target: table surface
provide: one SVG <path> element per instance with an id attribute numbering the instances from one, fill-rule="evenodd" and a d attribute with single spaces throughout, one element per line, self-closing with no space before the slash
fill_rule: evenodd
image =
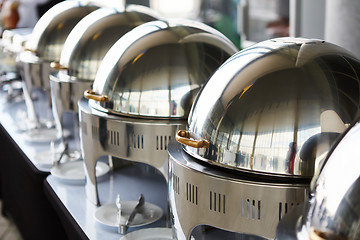
<path id="1" fill-rule="evenodd" d="M 1 124 L 14 141 L 21 149 L 36 170 L 40 172 L 49 172 L 52 166 L 48 164 L 38 164 L 36 157 L 42 153 L 50 150 L 50 141 L 45 141 L 31 142 L 26 136 L 26 132 L 27 120 L 26 118 L 27 114 L 25 102 L 21 98 L 15 101 L 9 102 L 6 99 L 6 93 L 2 92 L 0 94 L 0 114 L 1 112 L 0 122 Z M 38 109 L 42 109 L 40 116 L 42 119 L 47 118 L 52 118 L 51 111 L 48 106 L 47 102 L 43 101 L 38 101 L 34 106 Z M 55 147 L 61 143 L 58 141 L 54 141 Z M 38 95 L 39 98 L 43 96 Z"/>
<path id="2" fill-rule="evenodd" d="M 163 216 L 156 222 L 140 227 L 129 227 L 128 232 L 151 227 L 167 227 L 167 183 L 165 179 L 158 170 L 150 166 L 140 163 L 130 163 L 125 161 L 125 166 L 118 168 L 102 177 L 98 180 L 98 188 L 100 201 L 102 205 L 114 203 L 117 194 L 120 194 L 121 201 L 137 201 L 141 192 L 145 196 L 145 201 L 159 206 L 163 211 Z M 95 212 L 99 207 L 94 205 L 86 198 L 84 181 L 69 181 L 58 178 L 50 174 L 46 179 L 46 182 L 60 202 L 88 238 L 93 240 L 102 239 L 119 239 L 122 235 L 117 233 L 117 227 L 110 227 L 98 222 L 94 216 Z M 30 166 L 36 171 L 45 173 L 50 171 L 51 165 L 38 164 L 35 158 L 39 154 L 50 150 L 50 142 L 40 142 L 34 143 L 30 142 L 24 138 L 24 132 L 23 128 L 26 123 L 26 107 L 24 101 L 7 102 L 2 92 L 0 95 L 0 123 L 23 152 L 26 156 Z M 107 158 L 105 157 L 99 160 L 106 162 Z M 45 102 L 42 107 L 47 108 Z"/>
<path id="3" fill-rule="evenodd" d="M 164 214 L 160 220 L 142 227 L 130 228 L 127 230 L 130 232 L 144 228 L 155 227 L 166 227 L 167 197 L 167 185 L 165 180 L 161 174 L 151 167 L 143 164 L 135 164 L 117 170 L 113 173 L 109 174 L 101 179 L 98 183 L 100 201 L 103 205 L 114 203 L 117 194 L 120 194 L 121 201 L 136 201 L 141 193 L 145 196 L 145 201 L 156 205 L 162 208 Z M 98 207 L 93 204 L 86 198 L 84 184 L 78 183 L 68 183 L 49 174 L 47 181 L 62 203 L 89 239 L 97 240 L 98 239 L 119 239 L 120 234 L 117 233 L 117 228 L 104 225 L 100 223 L 95 219 L 94 215 Z"/>

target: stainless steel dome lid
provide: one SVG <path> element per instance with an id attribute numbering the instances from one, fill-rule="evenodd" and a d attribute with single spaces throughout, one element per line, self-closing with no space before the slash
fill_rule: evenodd
<path id="1" fill-rule="evenodd" d="M 94 81 L 96 74 L 98 68 L 105 55 L 110 48 L 119 38 L 132 29 L 137 26 L 147 22 L 159 19 L 155 12 L 146 7 L 137 5 L 129 5 L 125 8 L 101 8 L 85 16 L 73 29 L 69 34 L 65 42 L 61 53 L 59 65 L 53 64 L 60 69 L 65 69 L 64 73 L 59 72 L 59 76 L 64 76 L 68 79 Z"/>
<path id="2" fill-rule="evenodd" d="M 85 92 L 86 97 L 96 99 L 88 101 L 91 106 L 101 111 L 127 116 L 139 117 L 155 119 L 164 118 L 186 119 L 192 103 L 198 91 L 220 65 L 229 57 L 237 51 L 236 47 L 222 34 L 210 27 L 198 22 L 187 20 L 169 20 L 167 21 L 155 21 L 147 23 L 135 28 L 126 34 L 115 43 L 105 56 L 98 70 L 93 86 L 93 90 Z"/>
<path id="3" fill-rule="evenodd" d="M 360 144 L 360 122 L 356 122 L 349 130 L 332 149 L 332 151 L 326 159 L 324 164 L 318 176 L 314 177 L 313 180 L 315 186 L 312 194 L 313 196 L 307 204 L 306 208 L 308 212 L 304 214 L 303 219 L 306 225 L 305 231 L 297 236 L 309 235 L 309 239 L 360 239 L 360 169 L 360 152 L 359 148 Z"/>
<path id="4" fill-rule="evenodd" d="M 201 160 L 227 168 L 264 175 L 287 177 L 312 178 L 317 162 L 323 159 L 335 140 L 358 116 L 360 99 L 359 90 L 360 63 L 342 48 L 323 41 L 292 38 L 280 38 L 262 42 L 237 53 L 225 62 L 214 74 L 202 90 L 195 101 L 188 120 L 188 131 L 179 131 L 176 137 L 183 145 L 186 152 Z"/>
<path id="5" fill-rule="evenodd" d="M 33 29 L 31 37 L 26 44 L 26 48 L 30 51 L 35 53 L 36 56 L 45 61 L 59 61 L 60 55 L 65 41 L 68 35 L 75 25 L 84 17 L 91 12 L 99 8 L 99 6 L 81 1 L 64 1 L 55 5 L 46 12 L 38 21 Z"/>

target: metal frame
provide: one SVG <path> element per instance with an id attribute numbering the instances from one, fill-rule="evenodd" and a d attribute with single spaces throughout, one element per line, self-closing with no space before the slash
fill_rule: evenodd
<path id="1" fill-rule="evenodd" d="M 76 80 L 64 79 L 59 76 L 54 75 L 50 75 L 51 96 L 52 104 L 52 109 L 57 130 L 60 134 L 61 132 L 64 137 L 62 119 L 65 112 L 69 112 L 74 113 L 74 128 L 73 130 L 75 135 L 79 135 L 79 131 L 78 102 L 84 95 L 84 90 L 92 87 L 93 81 L 86 81 Z"/>
<path id="2" fill-rule="evenodd" d="M 116 116 L 95 110 L 89 106 L 88 100 L 83 98 L 79 102 L 80 135 L 81 149 L 84 161 L 86 181 L 85 189 L 88 199 L 96 205 L 100 205 L 100 201 L 97 186 L 95 171 L 96 164 L 99 157 L 106 155 L 122 159 L 149 164 L 157 169 L 162 173 L 166 180 L 168 179 L 168 157 L 167 146 L 170 141 L 178 130 L 185 127 L 185 120 L 161 120 L 141 119 Z"/>
<path id="3" fill-rule="evenodd" d="M 28 118 L 32 125 L 34 125 L 34 128 L 42 128 L 35 109 L 34 102 L 35 100 L 32 95 L 34 89 L 39 89 L 45 93 L 49 104 L 49 110 L 51 107 L 50 84 L 49 74 L 50 76 L 50 62 L 38 60 L 33 61 L 35 57 L 31 58 L 26 57 L 26 54 L 33 54 L 29 52 L 24 52 L 24 57 L 20 57 L 20 73 L 21 73 L 23 89 L 26 107 L 27 108 Z"/>

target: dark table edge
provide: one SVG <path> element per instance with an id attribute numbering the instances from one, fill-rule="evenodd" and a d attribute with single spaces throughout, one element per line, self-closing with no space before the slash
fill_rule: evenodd
<path id="1" fill-rule="evenodd" d="M 70 239 L 76 239 L 89 240 L 89 239 L 68 210 L 63 204 L 61 200 L 58 197 L 49 183 L 45 177 L 44 182 L 44 191 L 51 204 L 57 213 L 69 238 Z"/>

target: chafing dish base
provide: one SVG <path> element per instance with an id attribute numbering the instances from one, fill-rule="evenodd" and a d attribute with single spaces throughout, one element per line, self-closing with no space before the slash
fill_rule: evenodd
<path id="1" fill-rule="evenodd" d="M 168 145 L 170 158 L 169 163 L 169 196 L 171 216 L 173 223 L 174 233 L 178 240 L 190 239 L 191 232 L 197 225 L 208 225 L 229 231 L 260 236 L 267 238 L 275 238 L 276 227 L 281 218 L 289 211 L 301 203 L 307 200 L 309 185 L 305 182 L 294 183 L 281 181 L 277 182 L 272 182 L 265 179 L 261 179 L 255 180 L 237 173 L 221 170 L 205 163 L 199 163 L 199 161 L 185 153 L 179 143 L 173 141 Z"/>
<path id="2" fill-rule="evenodd" d="M 168 158 L 167 145 L 175 134 L 180 128 L 184 128 L 186 124 L 184 120 L 161 120 L 141 119 L 116 116 L 99 111 L 90 107 L 87 100 L 83 98 L 79 102 L 80 137 L 81 141 L 81 149 L 85 167 L 86 184 L 85 186 L 86 194 L 89 200 L 96 205 L 100 205 L 95 174 L 95 169 L 97 161 L 100 156 L 107 155 L 122 159 L 149 164 L 159 170 L 167 181 L 168 173 Z"/>

